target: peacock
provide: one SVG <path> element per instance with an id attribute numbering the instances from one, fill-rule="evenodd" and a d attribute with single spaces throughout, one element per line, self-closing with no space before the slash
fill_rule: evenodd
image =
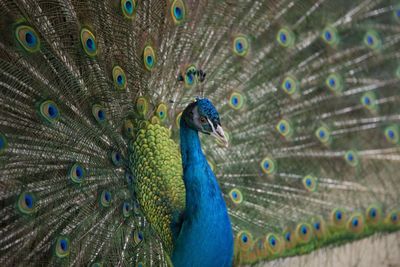
<path id="1" fill-rule="evenodd" d="M 312 266 L 395 265 L 399 263 L 400 197 L 400 2 L 396 0 L 206 0 L 202 1 L 186 0 L 0 0 L 0 266 L 220 266 L 277 265 Z"/>

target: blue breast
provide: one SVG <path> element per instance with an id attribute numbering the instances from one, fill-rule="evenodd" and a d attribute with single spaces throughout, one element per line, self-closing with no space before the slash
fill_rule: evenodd
<path id="1" fill-rule="evenodd" d="M 191 181 L 191 186 L 187 190 L 186 194 L 189 195 L 183 224 L 176 243 L 172 259 L 174 267 L 185 266 L 231 266 L 233 255 L 233 238 L 229 219 L 225 203 L 210 167 L 206 162 L 201 166 L 186 166 L 191 169 L 186 172 L 185 180 Z"/>

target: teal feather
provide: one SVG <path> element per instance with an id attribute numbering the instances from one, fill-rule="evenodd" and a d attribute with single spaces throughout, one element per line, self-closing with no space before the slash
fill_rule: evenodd
<path id="1" fill-rule="evenodd" d="M 289 265 L 336 264 L 335 256 L 343 254 L 343 262 L 353 265 L 397 264 L 400 260 L 398 250 L 400 194 L 399 166 L 400 122 L 399 110 L 400 62 L 400 2 L 395 0 L 318 1 L 314 0 L 196 1 L 192 0 L 148 1 L 122 0 L 105 1 L 57 0 L 0 1 L 0 259 L 2 266 L 52 265 L 103 266 L 160 266 L 208 263 L 241 265 L 254 264 Z M 185 109 L 204 98 L 211 100 L 216 114 L 203 113 L 204 127 L 200 129 L 198 124 L 186 125 L 200 132 L 195 146 L 185 145 L 185 136 L 180 134 Z M 217 197 L 209 201 L 194 199 L 192 174 L 200 174 L 211 182 L 204 192 L 214 188 Z M 188 152 L 200 154 L 202 169 L 184 170 Z M 222 124 L 228 144 L 207 135 Z M 194 220 L 197 230 L 185 226 L 197 213 L 191 209 L 197 205 L 203 208 L 200 220 Z M 344 251 L 350 246 L 352 253 L 349 257 Z M 222 243 L 226 245 L 222 250 L 216 246 Z"/>

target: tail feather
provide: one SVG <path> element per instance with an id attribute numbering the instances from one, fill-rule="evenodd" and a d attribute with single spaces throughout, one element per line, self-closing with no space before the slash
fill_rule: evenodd
<path id="1" fill-rule="evenodd" d="M 141 196 L 152 205 L 164 197 L 161 187 L 138 170 L 149 161 L 132 170 L 129 155 L 135 137 L 146 127 L 145 119 L 169 128 L 163 135 L 178 140 L 180 112 L 197 96 L 206 96 L 216 104 L 230 143 L 229 149 L 204 138 L 204 151 L 219 180 L 229 211 L 236 240 L 236 264 L 244 264 L 307 253 L 322 246 L 338 244 L 381 232 L 398 230 L 400 184 L 397 175 L 399 155 L 399 97 L 397 92 L 400 80 L 399 25 L 399 4 L 395 1 L 288 1 L 284 0 L 264 1 L 128 1 L 52 1 L 0 1 L 0 202 L 0 250 L 5 266 L 20 264 L 86 265 L 90 264 L 107 265 L 165 266 L 169 260 L 165 251 L 170 249 L 154 227 L 155 221 L 147 216 L 137 199 L 142 191 L 154 193 Z M 189 69 L 206 72 L 205 81 L 190 76 Z"/>

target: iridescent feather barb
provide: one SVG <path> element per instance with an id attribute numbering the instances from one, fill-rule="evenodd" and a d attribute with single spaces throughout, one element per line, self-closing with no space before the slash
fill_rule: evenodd
<path id="1" fill-rule="evenodd" d="M 199 95 L 210 99 L 218 111 L 229 147 L 201 136 L 203 150 L 220 186 L 229 212 L 235 243 L 234 264 L 241 265 L 294 256 L 281 264 L 307 262 L 307 253 L 329 265 L 342 244 L 351 244 L 397 256 L 399 242 L 392 238 L 399 227 L 399 204 L 400 182 L 398 175 L 400 131 L 399 95 L 400 77 L 400 2 L 392 0 L 340 1 L 194 1 L 190 0 L 36 1 L 0 1 L 0 261 L 6 266 L 22 265 L 167 266 L 180 230 L 185 208 L 185 192 L 182 180 L 181 157 L 177 146 L 183 109 Z M 379 236 L 379 241 L 367 244 L 361 238 Z M 387 261 L 397 263 L 398 257 L 381 256 Z"/>

